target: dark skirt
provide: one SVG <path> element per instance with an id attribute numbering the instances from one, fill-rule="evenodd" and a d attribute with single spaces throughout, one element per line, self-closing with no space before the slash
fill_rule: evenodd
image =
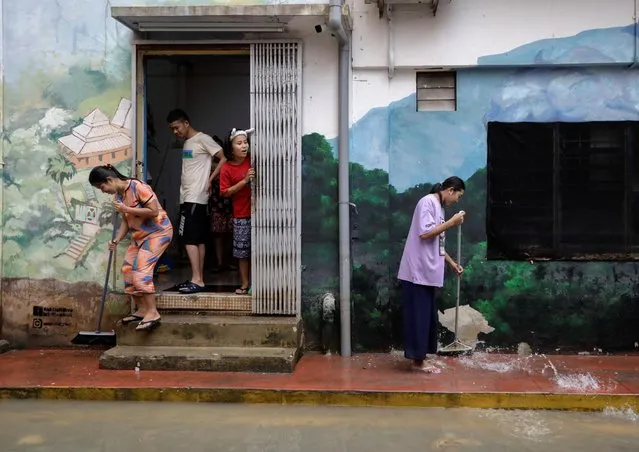
<path id="1" fill-rule="evenodd" d="M 404 355 L 407 359 L 416 360 L 424 360 L 427 354 L 435 354 L 437 351 L 437 334 L 438 316 L 435 298 L 435 288 L 431 286 L 427 286 L 415 284 L 406 281 L 402 281 L 404 296 L 403 316 L 404 320 Z"/>
<path id="2" fill-rule="evenodd" d="M 233 257 L 240 259 L 247 259 L 251 257 L 251 218 L 233 218 Z"/>

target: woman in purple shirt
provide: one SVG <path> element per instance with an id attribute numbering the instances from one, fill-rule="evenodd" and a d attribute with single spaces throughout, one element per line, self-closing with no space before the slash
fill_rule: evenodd
<path id="1" fill-rule="evenodd" d="M 404 295 L 404 356 L 412 361 L 412 369 L 432 373 L 440 373 L 440 368 L 436 366 L 434 360 L 427 360 L 427 354 L 437 354 L 437 307 L 435 301 L 435 288 L 443 287 L 444 273 L 444 261 L 448 263 L 459 277 L 464 270 L 445 252 L 445 231 L 462 223 L 464 219 L 464 212 L 459 212 L 445 222 L 443 206 L 456 204 L 464 193 L 465 187 L 464 181 L 457 177 L 453 176 L 440 183 L 435 184 L 428 195 L 420 199 L 416 206 L 402 256 L 397 279 L 402 280 Z"/>

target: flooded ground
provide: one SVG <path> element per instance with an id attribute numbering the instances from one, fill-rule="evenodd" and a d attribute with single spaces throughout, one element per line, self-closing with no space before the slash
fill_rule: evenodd
<path id="1" fill-rule="evenodd" d="M 586 413 L 457 409 L 418 409 L 315 407 L 263 405 L 228 405 L 165 403 L 42 401 L 29 400 L 25 401 L 0 401 L 0 451 L 66 452 L 237 451 L 255 452 L 420 451 L 613 451 L 636 451 L 639 447 L 639 417 L 631 410 L 608 410 L 603 413 Z"/>

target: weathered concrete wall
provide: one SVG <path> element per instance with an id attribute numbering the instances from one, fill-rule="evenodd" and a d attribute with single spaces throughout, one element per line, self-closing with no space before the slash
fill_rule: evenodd
<path id="1" fill-rule="evenodd" d="M 69 283 L 53 279 L 6 278 L 3 281 L 3 294 L 6 305 L 10 307 L 5 313 L 4 320 L 3 336 L 11 339 L 12 346 L 44 346 L 67 345 L 79 331 L 95 331 L 96 316 L 99 309 L 102 289 L 98 284 L 81 282 Z M 128 297 L 120 294 L 109 294 L 101 327 L 106 331 L 113 330 L 116 321 L 129 311 L 130 306 Z"/>

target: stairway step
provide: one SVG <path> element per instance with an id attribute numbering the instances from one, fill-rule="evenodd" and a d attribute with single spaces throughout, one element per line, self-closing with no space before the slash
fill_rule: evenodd
<path id="1" fill-rule="evenodd" d="M 300 331 L 299 321 L 293 317 L 255 317 L 227 316 L 163 315 L 161 325 L 151 333 L 136 331 L 136 324 L 118 325 L 116 329 L 118 345 L 129 346 L 147 346 L 220 347 L 236 346 L 253 347 L 276 347 L 293 348 L 298 346 Z"/>
<path id="2" fill-rule="evenodd" d="M 282 373 L 291 373 L 294 369 L 296 363 L 299 358 L 297 349 L 293 348 L 232 347 L 153 347 L 117 346 L 105 352 L 100 356 L 100 368 L 112 370 L 134 370 L 138 363 L 140 371 L 196 371 L 229 372 Z"/>
<path id="3" fill-rule="evenodd" d="M 218 293 L 202 293 L 186 295 L 175 292 L 161 292 L 156 299 L 157 308 L 163 310 L 178 310 L 182 311 L 189 310 L 209 310 L 245 312 L 250 313 L 252 309 L 251 295 L 241 295 Z"/>
<path id="4" fill-rule="evenodd" d="M 73 243 L 69 246 L 68 251 L 71 252 L 72 252 L 76 254 L 81 254 L 84 249 L 85 248 L 75 243 Z"/>

